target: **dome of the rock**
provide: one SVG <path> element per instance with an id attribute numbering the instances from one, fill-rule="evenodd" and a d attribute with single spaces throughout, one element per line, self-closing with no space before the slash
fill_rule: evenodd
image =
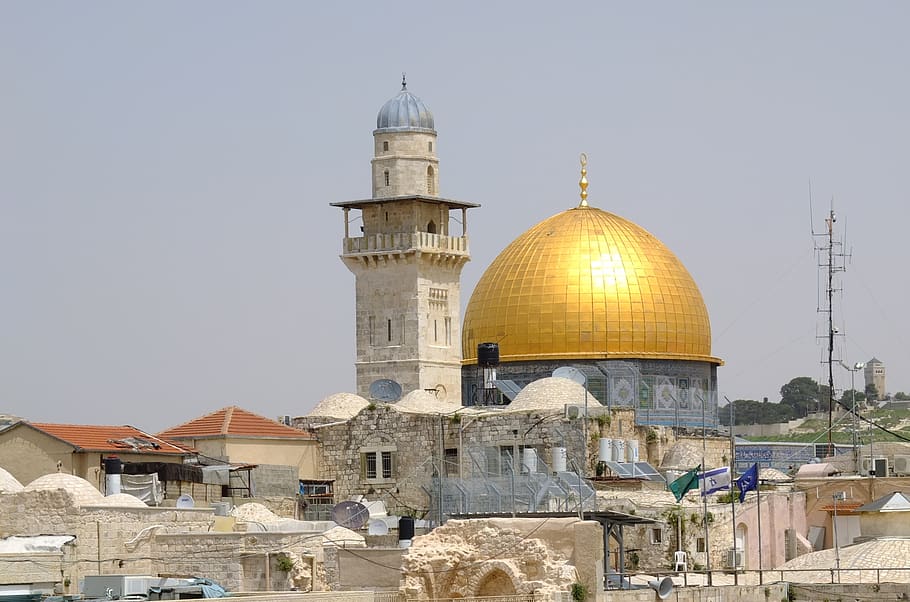
<path id="1" fill-rule="evenodd" d="M 699 360 L 717 364 L 721 361 L 711 356 L 711 332 L 707 309 L 695 281 L 677 257 L 655 237 L 635 223 L 593 207 L 582 206 L 562 212 L 537 224 L 512 242 L 490 265 L 478 283 L 468 305 L 464 320 L 463 352 L 466 363 L 476 363 L 478 343 L 500 340 L 500 361 L 555 360 L 563 361 L 622 358 Z"/>

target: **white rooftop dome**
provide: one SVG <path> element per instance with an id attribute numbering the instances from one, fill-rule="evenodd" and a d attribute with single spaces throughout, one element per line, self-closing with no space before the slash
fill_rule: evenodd
<path id="1" fill-rule="evenodd" d="M 557 410 L 562 411 L 567 404 L 576 405 L 584 405 L 587 395 L 587 405 L 593 408 L 601 405 L 597 399 L 580 384 L 570 379 L 558 377 L 547 377 L 530 383 L 522 389 L 508 406 L 509 411 L 522 410 Z"/>
<path id="2" fill-rule="evenodd" d="M 119 493 L 103 497 L 102 500 L 92 505 L 116 507 L 140 507 L 144 508 L 148 506 L 140 499 L 130 494 L 124 493 Z"/>
<path id="3" fill-rule="evenodd" d="M 400 401 L 393 405 L 396 409 L 405 411 L 414 412 L 440 414 L 448 414 L 457 412 L 461 407 L 450 403 L 441 402 L 434 394 L 421 389 L 417 389 L 406 394 Z"/>
<path id="4" fill-rule="evenodd" d="M 49 491 L 61 489 L 71 494 L 77 506 L 92 505 L 98 505 L 103 501 L 104 497 L 99 490 L 86 480 L 74 475 L 62 473 L 51 473 L 35 479 L 24 488 L 25 491 L 38 491 L 45 490 Z"/>
<path id="5" fill-rule="evenodd" d="M 0 493 L 15 493 L 23 490 L 24 488 L 22 484 L 6 470 L 0 467 Z"/>
<path id="6" fill-rule="evenodd" d="M 369 402 L 364 398 L 358 395 L 351 393 L 337 393 L 329 396 L 320 401 L 312 411 L 306 416 L 315 417 L 326 417 L 346 420 L 352 418 L 357 415 L 360 411 L 369 406 Z"/>

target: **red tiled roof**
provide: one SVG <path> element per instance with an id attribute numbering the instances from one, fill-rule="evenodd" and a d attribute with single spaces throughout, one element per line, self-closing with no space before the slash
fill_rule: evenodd
<path id="1" fill-rule="evenodd" d="M 228 436 L 238 436 L 272 438 L 299 439 L 311 439 L 312 435 L 300 430 L 280 423 L 236 406 L 229 406 L 159 433 L 160 438 L 175 439 Z"/>
<path id="2" fill-rule="evenodd" d="M 185 455 L 191 453 L 187 448 L 181 447 L 131 426 L 81 425 L 24 422 L 24 424 L 60 440 L 82 451 L 94 451 L 108 453 L 124 452 L 137 453 Z"/>

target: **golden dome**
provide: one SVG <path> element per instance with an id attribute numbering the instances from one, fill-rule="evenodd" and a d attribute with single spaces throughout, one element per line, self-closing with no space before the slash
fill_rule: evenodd
<path id="1" fill-rule="evenodd" d="M 634 223 L 612 214 L 583 204 L 542 221 L 512 242 L 490 265 L 478 283 L 466 308 L 463 332 L 463 356 L 467 364 L 477 363 L 477 343 L 500 342 L 500 362 L 553 360 L 640 359 L 694 360 L 721 364 L 720 360 L 711 356 L 711 336 L 708 312 L 696 283 L 677 257 L 651 234 Z"/>

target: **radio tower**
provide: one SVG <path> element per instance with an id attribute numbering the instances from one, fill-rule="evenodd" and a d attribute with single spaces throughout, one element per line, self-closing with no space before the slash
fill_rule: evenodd
<path id="1" fill-rule="evenodd" d="M 823 271 L 826 282 L 823 306 L 818 308 L 819 313 L 825 314 L 827 331 L 823 337 L 827 339 L 827 351 L 826 358 L 822 363 L 827 365 L 828 381 L 828 413 L 827 456 L 834 456 L 834 447 L 832 439 L 833 419 L 833 412 L 835 404 L 834 371 L 834 364 L 838 361 L 835 357 L 834 348 L 835 337 L 840 334 L 834 323 L 833 298 L 836 288 L 835 277 L 836 273 L 845 271 L 845 260 L 847 256 L 843 250 L 843 242 L 834 238 L 834 226 L 836 219 L 835 212 L 831 208 L 825 220 L 826 229 L 821 233 L 812 232 L 814 236 L 820 238 L 823 242 L 820 246 L 816 246 L 816 250 L 819 255 L 819 266 Z"/>

